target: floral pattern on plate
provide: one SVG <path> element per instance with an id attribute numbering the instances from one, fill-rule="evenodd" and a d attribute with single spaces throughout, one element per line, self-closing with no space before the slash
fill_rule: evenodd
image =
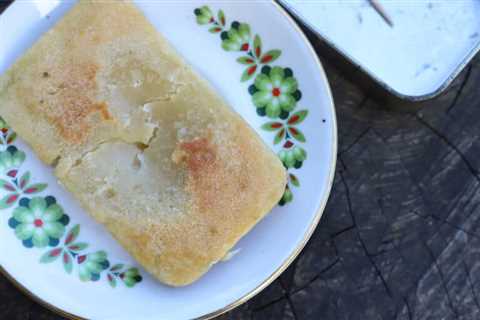
<path id="1" fill-rule="evenodd" d="M 14 145 L 16 135 L 2 118 L 0 118 L 0 193 L 0 210 L 12 209 L 8 224 L 24 247 L 30 249 L 44 249 L 50 247 L 40 258 L 40 263 L 46 264 L 60 260 L 65 271 L 70 275 L 76 268 L 80 281 L 97 281 L 104 277 L 112 287 L 116 287 L 118 281 L 123 282 L 126 287 L 133 287 L 143 280 L 137 268 L 126 266 L 122 264 L 117 264 L 110 268 L 110 263 L 106 251 L 85 252 L 90 245 L 86 242 L 77 241 L 80 233 L 80 225 L 76 225 L 67 232 L 67 228 L 71 220 L 53 195 L 42 196 L 38 195 L 47 190 L 48 185 L 44 183 L 31 183 L 31 173 L 27 171 L 20 174 L 26 155 L 24 151 L 20 150 Z"/>
<path id="2" fill-rule="evenodd" d="M 219 10 L 216 17 L 207 5 L 194 9 L 196 20 L 199 25 L 210 25 L 209 32 L 220 35 L 221 46 L 225 51 L 241 52 L 242 56 L 238 57 L 236 61 L 246 67 L 240 79 L 241 82 L 252 82 L 247 88 L 258 115 L 275 121 L 265 123 L 261 128 L 266 131 L 274 132 L 273 144 L 282 146 L 277 152 L 280 159 L 288 171 L 289 180 L 283 196 L 279 202 L 282 206 L 292 201 L 293 197 L 291 186 L 300 187 L 300 181 L 293 171 L 302 167 L 303 163 L 307 158 L 307 151 L 300 145 L 306 142 L 306 137 L 298 127 L 308 115 L 308 110 L 301 110 L 294 112 L 303 96 L 292 68 L 271 65 L 281 56 L 281 50 L 274 49 L 264 52 L 261 38 L 257 33 L 254 37 L 249 24 L 236 21 L 231 22 L 229 29 L 223 10 Z"/>

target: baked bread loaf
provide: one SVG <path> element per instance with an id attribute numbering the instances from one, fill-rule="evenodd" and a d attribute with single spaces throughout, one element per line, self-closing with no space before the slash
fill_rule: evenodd
<path id="1" fill-rule="evenodd" d="M 135 6 L 127 2 L 81 0 L 55 27 L 44 35 L 7 73 L 0 77 L 0 114 L 33 149 L 44 162 L 55 167 L 55 176 L 77 198 L 88 213 L 105 226 L 126 250 L 148 271 L 162 282 L 175 286 L 186 285 L 196 280 L 216 262 L 222 259 L 241 237 L 249 231 L 281 198 L 286 182 L 286 173 L 281 162 L 239 115 L 232 111 L 217 93 L 189 67 Z"/>

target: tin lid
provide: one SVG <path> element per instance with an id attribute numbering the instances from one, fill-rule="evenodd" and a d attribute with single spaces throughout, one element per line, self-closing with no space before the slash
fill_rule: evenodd
<path id="1" fill-rule="evenodd" d="M 280 0 L 284 5 L 301 20 L 341 53 L 396 95 L 409 99 L 420 100 L 432 97 L 441 92 L 463 68 L 480 48 L 480 2 L 475 0 L 454 1 L 450 0 L 389 0 L 379 1 L 394 23 L 391 28 L 366 0 Z"/>

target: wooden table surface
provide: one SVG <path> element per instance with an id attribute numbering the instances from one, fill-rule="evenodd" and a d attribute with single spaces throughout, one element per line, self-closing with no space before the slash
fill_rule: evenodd
<path id="1" fill-rule="evenodd" d="M 336 55 L 330 52 L 313 36 L 309 35 L 324 63 L 333 93 L 338 117 L 339 141 L 338 163 L 333 189 L 323 217 L 314 235 L 300 256 L 278 280 L 249 302 L 218 319 L 263 319 L 314 319 L 331 320 L 352 319 L 356 320 L 385 319 L 399 320 L 414 319 L 480 319 L 480 139 L 480 59 L 474 59 L 444 94 L 432 100 L 419 104 L 402 102 L 389 97 Z M 0 276 L 0 319 L 25 320 L 54 320 L 63 318 L 43 308 L 22 294 L 4 278 Z M 8 3 L 0 0 L 0 11 Z"/>

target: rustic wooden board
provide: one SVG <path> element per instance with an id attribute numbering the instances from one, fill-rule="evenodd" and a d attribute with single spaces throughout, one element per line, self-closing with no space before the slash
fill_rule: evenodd
<path id="1" fill-rule="evenodd" d="M 338 165 L 333 190 L 323 218 L 313 237 L 301 255 L 283 275 L 263 292 L 246 304 L 219 318 L 236 320 L 259 319 L 292 319 L 353 320 L 388 319 L 401 320 L 454 319 L 471 320 L 480 319 L 480 143 L 480 59 L 475 59 L 442 96 L 421 104 L 405 103 L 380 95 L 374 85 L 359 79 L 354 71 L 345 71 L 337 57 L 327 54 L 330 60 L 323 59 L 335 98 L 339 130 L 339 146 Z M 63 319 L 33 302 L 0 276 L 0 319 L 23 319 L 46 320 Z M 311 35 L 320 55 L 324 56 L 325 48 Z M 0 0 L 0 10 L 7 3 Z M 361 88 L 352 83 L 363 83 Z"/>

